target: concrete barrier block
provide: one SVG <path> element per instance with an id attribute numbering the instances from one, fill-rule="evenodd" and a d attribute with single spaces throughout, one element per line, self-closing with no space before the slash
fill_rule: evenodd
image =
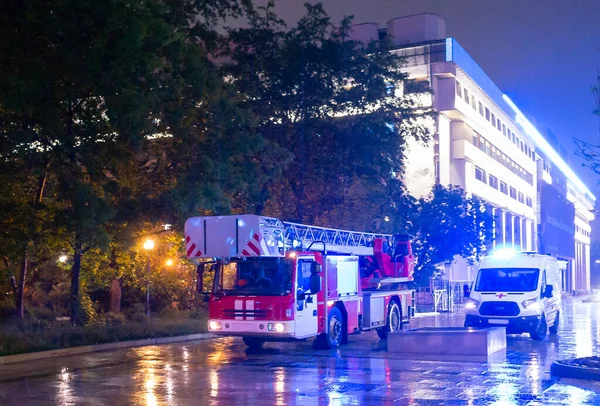
<path id="1" fill-rule="evenodd" d="M 495 327 L 479 329 L 456 327 L 458 328 L 423 328 L 396 332 L 388 334 L 387 345 L 387 352 L 405 354 L 421 355 L 480 356 L 488 356 L 498 351 L 506 349 L 506 331 L 504 327 Z"/>

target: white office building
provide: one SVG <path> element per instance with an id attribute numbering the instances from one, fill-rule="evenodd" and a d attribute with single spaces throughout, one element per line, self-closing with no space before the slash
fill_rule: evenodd
<path id="1" fill-rule="evenodd" d="M 428 102 L 437 112 L 434 141 L 427 146 L 411 143 L 406 170 L 406 184 L 412 195 L 419 196 L 429 193 L 434 184 L 456 185 L 486 201 L 494 218 L 494 240 L 490 249 L 503 246 L 532 251 L 541 251 L 555 255 L 564 260 L 563 291 L 590 289 L 590 224 L 595 197 L 530 121 L 520 112 L 518 108 L 493 82 L 454 38 L 446 38 L 444 21 L 436 15 L 422 14 L 392 19 L 383 30 L 376 24 L 360 24 L 353 27 L 353 38 L 365 41 L 386 37 L 397 47 L 394 52 L 406 57 L 406 64 L 403 68 L 412 79 L 426 82 L 434 92 Z M 456 281 L 471 281 L 474 276 L 474 268 L 460 258 L 446 271 L 448 279 Z"/>

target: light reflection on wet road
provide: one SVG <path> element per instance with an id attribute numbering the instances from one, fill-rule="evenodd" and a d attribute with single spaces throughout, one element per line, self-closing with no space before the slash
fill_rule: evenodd
<path id="1" fill-rule="evenodd" d="M 0 405 L 86 404 L 95 405 L 269 405 L 352 405 L 356 404 L 399 405 L 477 405 L 600 404 L 600 382 L 558 380 L 551 377 L 549 370 L 554 359 L 598 355 L 600 336 L 600 303 L 584 303 L 580 302 L 564 302 L 560 334 L 537 343 L 526 336 L 508 336 L 508 351 L 493 357 L 490 362 L 473 362 L 406 360 L 385 351 L 385 346 L 373 332 L 350 337 L 350 344 L 339 351 L 313 351 L 310 341 L 291 344 L 268 344 L 262 353 L 249 353 L 240 339 L 227 338 L 113 351 L 0 366 Z M 410 327 L 462 325 L 463 319 L 455 314 L 414 319 Z"/>

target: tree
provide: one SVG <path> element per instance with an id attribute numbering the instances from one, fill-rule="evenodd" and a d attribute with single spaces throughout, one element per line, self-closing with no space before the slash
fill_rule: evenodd
<path id="1" fill-rule="evenodd" d="M 258 116 L 258 129 L 272 144 L 287 148 L 294 158 L 277 182 L 272 182 L 264 192 L 266 213 L 290 220 L 349 228 L 355 226 L 356 213 L 362 211 L 371 220 L 358 222 L 365 226 L 380 218 L 381 200 L 391 201 L 388 184 L 395 184 L 402 172 L 405 140 L 410 137 L 426 142 L 431 137 L 424 120 L 433 113 L 429 108 L 420 104 L 418 95 L 428 90 L 411 81 L 400 70 L 404 60 L 393 54 L 385 42 L 375 42 L 367 46 L 349 39 L 351 18 L 344 19 L 339 26 L 332 25 L 321 4 L 306 5 L 307 14 L 289 31 L 273 12 L 271 5 L 250 16 L 250 28 L 229 30 L 229 39 L 233 45 L 232 60 L 225 70 L 246 98 L 241 102 Z M 351 214 L 347 207 L 353 207 Z"/>
<path id="2" fill-rule="evenodd" d="M 455 186 L 447 187 L 436 185 L 429 196 L 419 199 L 413 210 L 414 214 L 412 222 L 414 251 L 417 259 L 417 266 L 415 270 L 415 281 L 422 285 L 426 284 L 439 265 L 451 263 L 457 254 L 471 260 L 477 259 L 485 250 L 486 243 L 491 239 L 493 218 L 485 211 L 485 206 L 481 200 L 475 197 L 467 196 L 463 190 Z"/>
<path id="3" fill-rule="evenodd" d="M 110 241 L 112 224 L 126 212 L 157 219 L 171 206 L 181 209 L 175 214 L 196 212 L 201 208 L 218 211 L 216 207 L 226 205 L 235 194 L 248 189 L 240 174 L 250 166 L 243 157 L 258 157 L 264 144 L 258 135 L 247 145 L 231 142 L 223 153 L 215 153 L 215 146 L 234 132 L 239 139 L 252 130 L 249 118 L 239 124 L 234 121 L 243 115 L 228 98 L 231 91 L 208 58 L 208 52 L 216 46 L 217 35 L 213 28 L 217 19 L 240 15 L 251 8 L 248 0 L 160 1 L 156 0 L 96 2 L 92 1 L 9 1 L 0 4 L 0 71 L 0 151 L 3 161 L 12 165 L 12 175 L 28 169 L 34 178 L 33 184 L 44 184 L 46 179 L 52 179 L 52 199 L 55 209 L 50 221 L 52 230 L 63 230 L 72 251 L 71 282 L 71 315 L 73 323 L 77 322 L 82 256 L 93 248 L 107 249 Z M 136 173 L 141 180 L 145 170 L 154 170 L 156 155 L 149 169 L 136 166 L 142 151 L 152 144 L 161 144 L 160 139 L 167 139 L 168 154 L 157 171 L 167 168 L 166 183 L 149 198 L 142 199 L 143 191 L 124 182 L 127 173 Z M 23 231 L 22 261 L 26 270 L 35 222 L 30 221 Z M 36 219 L 42 192 L 30 197 L 29 218 Z M 238 175 L 226 189 L 214 186 L 234 172 Z M 181 191 L 190 188 L 194 203 L 181 204 Z M 158 202 L 158 210 L 142 215 L 138 208 Z M 212 197 L 220 194 L 215 205 L 208 204 Z M 255 159 L 254 167 L 263 168 Z M 21 272 L 23 284 L 26 272 Z"/>
<path id="4" fill-rule="evenodd" d="M 600 142 L 593 143 L 587 142 L 577 138 L 574 138 L 576 146 L 576 155 L 580 156 L 586 162 L 582 165 L 588 167 L 593 170 L 595 174 L 600 174 Z M 596 106 L 595 110 L 593 110 L 593 114 L 597 115 L 600 119 L 600 70 L 598 70 L 596 86 L 592 87 L 592 92 Z"/>

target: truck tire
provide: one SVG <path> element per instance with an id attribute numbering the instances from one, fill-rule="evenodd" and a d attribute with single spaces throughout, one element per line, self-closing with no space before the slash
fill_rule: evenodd
<path id="1" fill-rule="evenodd" d="M 377 329 L 377 333 L 380 339 L 387 339 L 387 335 L 391 332 L 402 330 L 402 311 L 400 307 L 396 301 L 391 301 L 389 305 L 387 317 L 386 324 L 385 326 Z"/>
<path id="2" fill-rule="evenodd" d="M 340 309 L 334 306 L 330 310 L 328 316 L 328 332 L 318 336 L 315 343 L 317 348 L 322 349 L 337 349 L 341 345 L 343 337 L 344 320 Z"/>
<path id="3" fill-rule="evenodd" d="M 545 316 L 542 315 L 542 317 L 539 324 L 535 330 L 531 332 L 530 333 L 530 337 L 534 340 L 539 341 L 544 339 L 547 333 L 548 328 L 546 323 Z"/>
<path id="4" fill-rule="evenodd" d="M 254 337 L 249 337 L 243 336 L 245 337 L 242 337 L 243 342 L 250 348 L 253 349 L 261 349 L 263 346 L 265 341 Z"/>
<path id="5" fill-rule="evenodd" d="M 550 334 L 554 335 L 558 333 L 559 321 L 560 313 L 558 310 L 556 314 L 555 320 L 552 326 L 550 326 L 549 331 Z"/>

